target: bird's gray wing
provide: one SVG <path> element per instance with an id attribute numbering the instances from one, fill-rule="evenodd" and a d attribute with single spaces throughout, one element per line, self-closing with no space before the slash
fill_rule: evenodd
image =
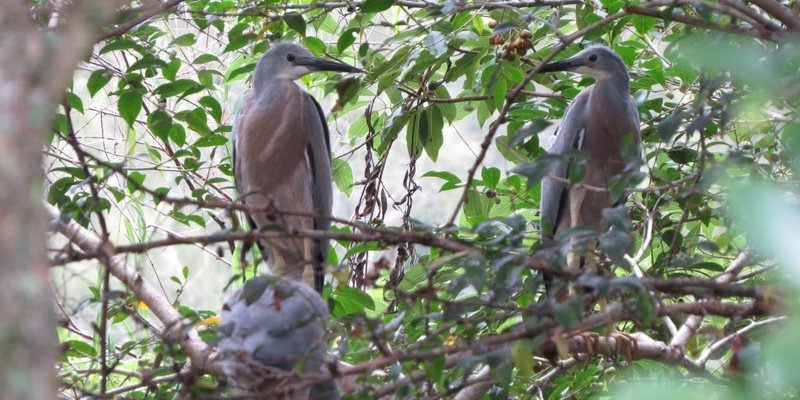
<path id="1" fill-rule="evenodd" d="M 329 315 L 327 306 L 318 293 L 302 282 L 262 275 L 248 281 L 245 286 L 230 296 L 223 307 L 218 335 L 218 358 L 226 374 L 240 387 L 255 387 L 257 381 L 252 368 L 241 355 L 246 355 L 259 364 L 291 371 L 296 369 L 298 362 L 302 362 L 302 373 L 319 373 L 328 348 L 325 336 Z"/>
<path id="2" fill-rule="evenodd" d="M 637 151 L 637 155 L 640 160 L 644 157 L 640 131 L 640 121 L 638 109 L 635 100 L 632 96 L 628 96 L 627 111 L 627 120 L 632 122 L 629 124 L 634 127 L 634 139 Z M 626 202 L 630 194 L 631 193 L 626 192 L 611 206 L 615 207 Z"/>
<path id="3" fill-rule="evenodd" d="M 310 131 L 309 142 L 307 148 L 307 154 L 313 177 L 312 189 L 313 203 L 316 214 L 328 216 L 332 214 L 332 180 L 330 134 L 324 114 L 320 105 L 310 94 L 306 94 L 307 99 Z M 320 239 L 313 242 L 312 252 L 314 259 L 314 279 L 315 289 L 321 293 L 324 285 L 324 267 L 327 263 L 329 239 Z M 318 218 L 313 221 L 315 230 L 328 230 L 331 224 L 331 220 Z M 314 121 L 320 122 L 319 127 Z"/>
<path id="4" fill-rule="evenodd" d="M 547 177 L 543 178 L 540 202 L 541 235 L 543 239 L 551 239 L 555 236 L 559 218 L 566 213 L 568 205 L 567 194 L 567 183 L 561 180 L 557 180 L 549 177 L 567 178 L 569 164 L 569 160 L 562 160 L 551 167 Z M 577 96 L 567 109 L 561 124 L 556 131 L 556 138 L 549 150 L 550 154 L 559 155 L 571 149 L 580 149 L 585 131 L 583 119 L 592 87 L 589 87 Z"/>
<path id="5" fill-rule="evenodd" d="M 632 120 L 635 121 L 635 139 L 637 146 L 637 148 L 640 159 L 644 157 L 640 129 L 640 118 L 638 108 L 635 100 L 631 95 L 629 98 L 629 115 Z"/>

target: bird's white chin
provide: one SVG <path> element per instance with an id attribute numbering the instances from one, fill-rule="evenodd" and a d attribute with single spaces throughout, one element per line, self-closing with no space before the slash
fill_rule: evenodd
<path id="1" fill-rule="evenodd" d="M 596 79 L 600 79 L 606 77 L 607 75 L 605 72 L 585 66 L 581 66 L 577 68 L 576 67 L 575 72 L 585 75 L 593 77 Z"/>
<path id="2" fill-rule="evenodd" d="M 275 77 L 279 79 L 283 79 L 296 80 L 312 72 L 310 69 L 305 66 L 294 66 L 285 70 L 281 73 Z"/>

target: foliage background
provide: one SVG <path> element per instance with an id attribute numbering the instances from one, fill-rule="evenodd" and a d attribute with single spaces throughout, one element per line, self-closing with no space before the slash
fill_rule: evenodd
<path id="1" fill-rule="evenodd" d="M 112 248 L 89 251 L 57 234 L 49 245 L 62 351 L 58 367 L 61 397 L 170 398 L 177 394 L 216 398 L 228 392 L 213 374 L 198 375 L 186 372 L 187 343 L 170 339 L 161 314 L 132 287 L 110 278 L 113 253 L 145 278 L 211 344 L 215 328 L 202 322 L 217 312 L 225 293 L 253 272 L 253 254 L 241 254 L 240 217 L 234 203 L 228 136 L 235 112 L 256 62 L 274 40 L 300 41 L 316 55 L 351 63 L 369 71 L 366 75 L 315 74 L 300 80 L 322 103 L 331 127 L 337 195 L 332 280 L 325 293 L 333 314 L 330 337 L 335 358 L 356 366 L 344 375 L 360 376 L 350 396 L 371 399 L 383 394 L 404 398 L 583 398 L 652 395 L 651 381 L 676 380 L 657 392 L 666 399 L 693 396 L 795 398 L 797 381 L 790 363 L 800 346 L 782 342 L 796 333 L 793 310 L 798 218 L 794 162 L 797 156 L 797 50 L 792 32 L 800 26 L 793 5 L 764 1 L 674 2 L 573 1 L 437 2 L 370 0 L 362 2 L 195 1 L 126 3 L 75 72 L 44 144 L 45 197 L 64 221 L 71 219 Z M 610 258 L 604 276 L 564 276 L 596 290 L 559 302 L 545 299 L 538 271 L 561 267 L 566 239 L 548 249 L 538 238 L 539 179 L 551 158 L 543 157 L 557 122 L 572 98 L 593 81 L 566 74 L 534 75 L 537 64 L 568 56 L 591 44 L 607 44 L 623 58 L 631 73 L 631 91 L 640 108 L 645 163 L 622 178 L 616 190 L 630 190 L 630 217 L 619 209 L 609 215 L 620 234 L 600 237 L 601 248 Z M 42 2 L 31 9 L 43 31 L 69 19 Z M 530 34 L 523 56 L 503 57 L 504 47 Z M 622 346 L 623 338 L 613 330 L 636 335 L 638 349 Z M 619 383 L 638 383 L 612 396 Z"/>

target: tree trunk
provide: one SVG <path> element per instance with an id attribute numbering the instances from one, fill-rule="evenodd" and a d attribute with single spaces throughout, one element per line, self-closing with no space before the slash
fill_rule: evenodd
<path id="1" fill-rule="evenodd" d="M 42 143 L 50 123 L 53 107 L 49 98 L 37 85 L 36 72 L 44 67 L 35 63 L 43 60 L 40 54 L 44 51 L 40 33 L 32 27 L 26 7 L 15 2 L 2 2 L 0 9 L 0 399 L 54 399 L 56 394 L 54 371 L 57 354 L 52 295 L 49 283 L 49 271 L 45 251 L 45 223 L 41 207 L 43 174 L 42 169 Z"/>
<path id="2" fill-rule="evenodd" d="M 46 250 L 46 223 L 42 207 L 43 189 L 42 152 L 44 140 L 51 126 L 55 108 L 62 98 L 78 62 L 98 38 L 98 30 L 122 1 L 90 0 L 73 0 L 67 8 L 62 1 L 54 1 L 49 27 L 36 27 L 29 14 L 28 2 L 21 0 L 0 0 L 0 399 L 56 399 L 55 367 L 58 355 L 56 343 L 54 308 Z"/>

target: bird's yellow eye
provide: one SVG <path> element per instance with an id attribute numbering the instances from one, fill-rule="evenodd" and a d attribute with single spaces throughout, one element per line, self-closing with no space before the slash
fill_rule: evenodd
<path id="1" fill-rule="evenodd" d="M 596 62 L 598 60 L 598 56 L 595 54 L 591 54 L 593 55 L 590 55 L 588 59 L 589 59 L 590 62 Z"/>
<path id="2" fill-rule="evenodd" d="M 287 61 L 292 62 L 295 60 L 295 56 L 292 54 L 288 54 L 286 57 Z"/>

